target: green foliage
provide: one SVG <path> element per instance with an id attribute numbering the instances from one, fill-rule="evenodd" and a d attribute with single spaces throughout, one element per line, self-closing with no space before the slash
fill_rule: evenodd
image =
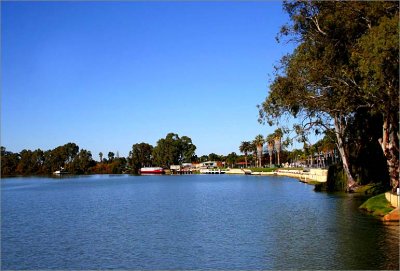
<path id="1" fill-rule="evenodd" d="M 180 164 L 184 162 L 191 162 L 192 158 L 195 154 L 196 146 L 192 142 L 190 138 L 186 136 L 179 137 L 178 134 L 168 133 L 165 139 L 161 139 L 157 142 L 157 146 L 153 150 L 152 154 L 153 158 L 153 162 L 158 166 L 167 167 L 174 164 Z"/>
<path id="2" fill-rule="evenodd" d="M 90 172 L 91 168 L 95 166 L 96 162 L 92 158 L 91 152 L 83 149 L 79 151 L 79 146 L 74 143 L 68 143 L 62 146 L 59 146 L 52 150 L 44 151 L 38 149 L 34 151 L 27 150 L 23 150 L 18 154 L 7 152 L 5 148 L 2 147 L 2 158 L 1 172 L 2 176 L 23 175 L 38 175 L 36 174 L 44 175 L 51 174 L 55 171 L 63 168 L 68 172 L 74 174 L 85 174 Z"/>
<path id="3" fill-rule="evenodd" d="M 385 195 L 384 193 L 370 198 L 359 207 L 359 208 L 367 211 L 371 213 L 376 216 L 383 216 L 389 213 L 394 209 L 386 199 Z"/>
<path id="4" fill-rule="evenodd" d="M 182 136 L 180 139 L 180 149 L 181 155 L 180 153 L 181 159 L 181 160 L 183 163 L 187 163 L 192 162 L 193 158 L 195 154 L 196 147 L 192 142 L 191 138 L 190 138 L 186 136 Z"/>
<path id="5" fill-rule="evenodd" d="M 183 162 L 190 162 L 194 159 L 196 159 L 195 152 L 196 147 L 190 138 L 186 136 L 179 138 L 178 134 L 169 133 L 165 139 L 160 139 L 156 148 L 146 143 L 134 144 L 130 153 L 129 162 L 130 167 L 128 172 L 128 161 L 125 157 L 120 158 L 117 151 L 117 157 L 112 151 L 108 152 L 107 159 L 103 158 L 103 153 L 99 152 L 100 162 L 98 163 L 93 160 L 91 152 L 84 149 L 79 150 L 79 146 L 74 143 L 68 143 L 51 150 L 43 151 L 39 149 L 34 151 L 28 150 L 24 150 L 19 153 L 14 153 L 7 151 L 5 147 L 1 147 L 1 176 L 26 175 L 34 175 L 38 174 L 45 175 L 49 175 L 58 170 L 63 169 L 71 174 L 117 174 L 127 172 L 137 173 L 141 167 L 156 164 L 163 166 L 168 166 L 172 164 L 179 164 Z"/>
<path id="6" fill-rule="evenodd" d="M 338 164 L 337 164 L 330 166 L 328 170 L 327 182 L 323 184 L 322 185 L 322 190 L 325 190 L 331 192 L 346 191 L 347 187 L 347 178 L 342 166 Z"/>
<path id="7" fill-rule="evenodd" d="M 103 160 L 103 154 L 104 153 L 100 152 L 99 153 L 100 162 L 104 161 Z"/>
<path id="8" fill-rule="evenodd" d="M 220 155 L 214 153 L 210 153 L 207 158 L 207 160 L 212 161 L 218 161 L 222 160 Z"/>
<path id="9" fill-rule="evenodd" d="M 253 142 L 254 142 L 254 143 L 257 147 L 261 146 L 262 148 L 262 146 L 265 142 L 265 141 L 262 135 L 260 134 L 256 136 Z"/>
<path id="10" fill-rule="evenodd" d="M 90 167 L 86 173 L 95 174 L 117 174 L 126 173 L 127 171 L 127 159 L 123 157 L 121 158 L 120 157 L 113 159 L 112 163 L 108 161 L 97 163 L 94 166 Z"/>
<path id="11" fill-rule="evenodd" d="M 377 25 L 372 25 L 366 35 L 362 36 L 358 41 L 355 51 L 352 56 L 352 59 L 358 68 L 362 93 L 370 105 L 370 111 L 381 114 L 383 118 L 383 134 L 379 140 L 385 156 L 386 157 L 390 180 L 393 190 L 395 190 L 399 185 L 399 96 L 398 92 L 399 88 L 399 20 L 398 1 L 397 5 L 391 9 L 391 14 L 386 14 L 379 19 Z"/>
<path id="12" fill-rule="evenodd" d="M 282 129 L 281 128 L 277 128 L 274 132 L 275 137 L 282 138 L 284 134 Z"/>
<path id="13" fill-rule="evenodd" d="M 388 190 L 387 187 L 385 187 L 379 183 L 377 184 L 372 183 L 358 187 L 355 191 L 355 193 L 357 193 L 374 196 L 375 195 L 377 195 L 383 193 Z"/>
<path id="14" fill-rule="evenodd" d="M 42 166 L 44 162 L 43 156 L 43 152 L 39 149 L 34 151 L 33 152 L 29 150 L 24 150 L 20 152 L 19 157 L 20 158 L 16 170 L 15 170 L 17 175 L 20 175 L 33 174 L 40 171 Z"/>
<path id="15" fill-rule="evenodd" d="M 7 152 L 5 147 L 1 146 L 1 176 L 9 176 L 16 175 L 16 170 L 19 163 L 20 158 L 19 155 L 8 151 Z"/>
<path id="16" fill-rule="evenodd" d="M 235 152 L 231 152 L 233 153 L 228 154 L 226 158 L 226 163 L 232 167 L 233 168 L 236 163 L 238 159 L 238 157 L 236 153 Z"/>
<path id="17" fill-rule="evenodd" d="M 114 152 L 109 152 L 108 155 L 108 161 L 111 162 L 112 162 L 115 156 Z"/>
<path id="18" fill-rule="evenodd" d="M 398 185 L 399 144 L 398 140 L 399 126 L 398 111 L 399 97 L 398 92 L 399 56 L 399 3 L 385 1 L 373 2 L 361 1 L 286 1 L 283 6 L 290 18 L 290 24 L 284 26 L 281 31 L 281 37 L 288 37 L 297 42 L 297 47 L 292 54 L 283 57 L 280 64 L 276 69 L 275 77 L 270 87 L 270 91 L 260 109 L 260 123 L 278 124 L 281 119 L 287 116 L 296 117 L 298 121 L 293 128 L 297 133 L 301 140 L 306 142 L 310 132 L 330 131 L 335 126 L 335 134 L 339 151 L 342 158 L 344 170 L 349 180 L 349 184 L 353 184 L 352 167 L 348 152 L 352 145 L 360 140 L 355 133 L 349 133 L 354 115 L 362 108 L 383 114 L 384 124 L 378 131 L 384 130 L 389 136 L 382 135 L 382 145 L 389 167 L 392 184 Z"/>
<path id="19" fill-rule="evenodd" d="M 298 161 L 304 158 L 304 151 L 300 149 L 293 149 L 292 151 L 288 152 L 287 159 L 292 162 L 300 162 Z"/>
<path id="20" fill-rule="evenodd" d="M 203 155 L 199 158 L 199 162 L 206 162 L 208 160 L 208 156 L 207 155 Z"/>
<path id="21" fill-rule="evenodd" d="M 247 167 L 247 160 L 248 156 L 247 158 L 249 152 L 252 152 L 254 148 L 253 144 L 249 141 L 242 141 L 239 147 L 239 151 L 243 153 L 244 153 L 244 155 L 246 166 Z"/>
<path id="22" fill-rule="evenodd" d="M 81 149 L 79 153 L 75 156 L 72 162 L 66 167 L 67 171 L 73 174 L 84 174 L 88 172 L 90 167 L 91 167 L 95 166 L 96 162 L 92 159 L 92 155 L 91 152 L 83 149 Z"/>
<path id="23" fill-rule="evenodd" d="M 239 150 L 240 152 L 245 154 L 246 157 L 250 151 L 251 152 L 253 149 L 252 143 L 249 141 L 242 141 L 239 147 Z"/>
<path id="24" fill-rule="evenodd" d="M 130 154 L 131 160 L 130 158 L 130 162 L 131 168 L 132 166 L 133 173 L 138 174 L 139 170 L 141 167 L 150 166 L 152 165 L 152 158 L 153 146 L 147 143 L 141 142 L 143 143 L 135 144 L 132 146 L 132 150 Z"/>
<path id="25" fill-rule="evenodd" d="M 347 131 L 349 138 L 356 138 L 356 140 L 346 146 L 346 152 L 348 153 L 351 164 L 351 168 L 350 169 L 357 180 L 358 184 L 380 183 L 388 189 L 390 186 L 390 179 L 385 157 L 381 147 L 380 146 L 378 140 L 381 135 L 382 119 L 382 114 L 374 114 L 364 109 L 359 109 L 349 120 L 350 125 Z"/>
<path id="26" fill-rule="evenodd" d="M 391 17 L 385 16 L 379 19 L 379 24 L 370 28 L 367 33 L 360 38 L 357 42 L 357 50 L 353 51 L 352 59 L 357 65 L 359 73 L 362 77 L 362 84 L 364 93 L 371 101 L 376 99 L 376 96 L 387 103 L 379 103 L 375 102 L 374 110 L 384 110 L 388 108 L 398 107 L 399 101 L 398 89 L 399 69 L 399 20 L 398 15 Z"/>
<path id="27" fill-rule="evenodd" d="M 258 165 L 260 168 L 262 165 L 262 156 L 263 146 L 265 142 L 265 141 L 262 135 L 260 134 L 256 136 L 253 142 L 253 143 L 255 146 L 257 151 L 257 155 Z"/>
<path id="28" fill-rule="evenodd" d="M 273 150 L 274 152 L 275 139 L 275 135 L 273 134 L 268 134 L 265 140 L 266 144 L 267 142 L 267 147 L 269 155 L 272 156 Z"/>

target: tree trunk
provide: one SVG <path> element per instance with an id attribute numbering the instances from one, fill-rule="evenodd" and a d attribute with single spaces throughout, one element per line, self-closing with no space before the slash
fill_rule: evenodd
<path id="1" fill-rule="evenodd" d="M 277 157 L 278 165 L 280 165 L 280 151 L 277 151 Z"/>
<path id="2" fill-rule="evenodd" d="M 396 192 L 396 190 L 399 186 L 399 137 L 398 133 L 399 131 L 397 113 L 388 113 L 384 115 L 383 130 L 382 138 L 378 139 L 386 159 L 390 178 L 390 183 L 392 190 L 392 192 Z"/>
<path id="3" fill-rule="evenodd" d="M 261 166 L 262 152 L 262 146 L 257 146 L 257 152 L 258 160 L 259 160 L 258 162 L 260 168 Z"/>
<path id="4" fill-rule="evenodd" d="M 344 130 L 345 123 L 344 125 L 343 117 L 335 116 L 334 119 L 335 132 L 337 139 L 337 145 L 342 161 L 344 171 L 347 177 L 347 187 L 346 192 L 351 192 L 356 184 L 352 175 L 350 171 L 349 166 L 348 156 L 345 151 L 344 146 L 343 140 L 344 134 Z"/>
<path id="5" fill-rule="evenodd" d="M 275 147 L 277 154 L 277 164 L 280 165 L 280 155 L 281 143 L 281 139 L 280 137 L 276 137 L 274 141 L 275 141 Z"/>
<path id="6" fill-rule="evenodd" d="M 268 152 L 270 160 L 270 169 L 272 166 L 272 158 L 274 145 L 269 142 L 268 143 L 268 147 L 267 145 L 268 149 Z"/>

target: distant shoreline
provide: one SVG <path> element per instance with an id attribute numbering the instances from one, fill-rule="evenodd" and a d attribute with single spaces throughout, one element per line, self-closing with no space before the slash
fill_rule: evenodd
<path id="1" fill-rule="evenodd" d="M 277 176 L 290 177 L 295 178 L 302 182 L 308 183 L 309 181 L 326 182 L 327 170 L 323 169 L 313 169 L 309 172 L 305 172 L 298 170 L 278 169 L 274 171 L 267 172 L 257 171 L 252 171 L 248 174 L 242 169 L 235 168 L 225 170 L 227 175 L 241 175 L 264 176 Z M 113 174 L 105 173 L 74 174 L 65 174 L 60 175 L 52 174 L 25 175 L 5 175 L 0 178 L 7 178 L 40 177 L 59 178 L 77 176 L 83 176 L 106 175 L 113 175 L 117 176 L 120 175 L 124 175 L 141 176 L 140 174 L 124 173 L 117 173 Z M 192 174 L 192 175 L 210 175 L 196 172 Z M 166 175 L 181 175 L 179 174 L 163 174 Z M 181 174 L 184 175 L 191 175 L 191 174 Z"/>

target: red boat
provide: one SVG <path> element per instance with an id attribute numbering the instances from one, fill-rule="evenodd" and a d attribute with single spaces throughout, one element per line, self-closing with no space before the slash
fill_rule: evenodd
<path id="1" fill-rule="evenodd" d="M 139 174 L 164 174 L 165 172 L 163 168 L 159 167 L 143 167 L 145 168 L 141 168 L 139 172 L 141 173 Z"/>

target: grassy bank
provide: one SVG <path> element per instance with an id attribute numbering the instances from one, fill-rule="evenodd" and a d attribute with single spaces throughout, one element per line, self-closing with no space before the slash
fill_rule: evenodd
<path id="1" fill-rule="evenodd" d="M 365 210 L 370 213 L 376 216 L 383 216 L 389 213 L 394 209 L 386 199 L 385 195 L 384 193 L 370 198 L 359 207 L 361 209 Z"/>

